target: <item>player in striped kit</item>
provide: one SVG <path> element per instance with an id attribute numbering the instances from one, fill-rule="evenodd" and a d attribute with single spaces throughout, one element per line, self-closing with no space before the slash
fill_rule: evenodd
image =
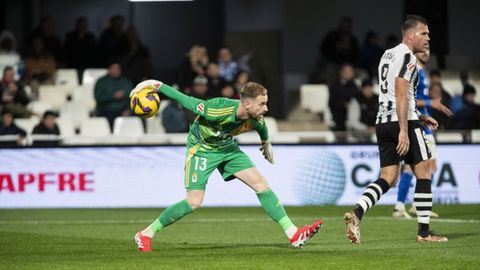
<path id="1" fill-rule="evenodd" d="M 445 237 L 439 236 L 430 231 L 429 224 L 432 206 L 431 179 L 431 174 L 427 160 L 431 157 L 428 144 L 421 122 L 433 130 L 437 128 L 438 124 L 434 119 L 427 115 L 421 115 L 416 109 L 416 93 L 418 81 L 418 72 L 414 53 L 425 51 L 429 45 L 429 32 L 426 18 L 414 15 L 408 15 L 402 26 L 402 43 L 384 53 L 379 64 L 378 70 L 380 87 L 379 104 L 376 125 L 376 132 L 379 148 L 381 169 L 380 178 L 369 185 L 354 207 L 352 211 L 345 213 L 344 217 L 347 225 L 347 237 L 353 243 L 360 243 L 360 223 L 363 216 L 395 182 L 399 174 L 401 160 L 410 165 L 417 179 L 414 197 L 414 204 L 417 208 L 418 220 L 418 232 L 416 238 L 417 242 L 444 242 L 449 240 Z"/>
<path id="2" fill-rule="evenodd" d="M 417 89 L 417 96 L 416 105 L 421 114 L 431 115 L 430 108 L 436 109 L 448 116 L 452 116 L 453 114 L 449 109 L 440 102 L 440 98 L 434 99 L 430 99 L 429 94 L 429 84 L 425 70 L 428 61 L 430 57 L 430 50 L 428 47 L 425 51 L 416 53 L 419 81 Z M 397 200 L 392 217 L 399 218 L 411 219 L 410 214 L 405 209 L 405 203 L 411 183 L 412 183 L 413 173 L 410 166 L 406 165 L 400 176 L 400 180 L 398 186 Z M 432 180 L 433 178 L 433 174 L 436 170 L 436 147 L 434 135 L 431 129 L 426 128 L 425 131 L 431 153 L 431 157 L 428 161 L 430 169 L 432 173 Z M 409 212 L 414 215 L 416 215 L 416 210 L 414 206 L 412 206 Z M 438 218 L 438 214 L 432 211 L 430 216 Z"/>

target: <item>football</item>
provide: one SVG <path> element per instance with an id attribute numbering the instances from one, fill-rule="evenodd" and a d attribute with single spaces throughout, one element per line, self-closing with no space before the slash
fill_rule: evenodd
<path id="1" fill-rule="evenodd" d="M 152 87 L 146 87 L 141 90 L 132 96 L 130 100 L 130 105 L 131 109 L 134 114 L 143 118 L 148 118 L 154 116 L 158 112 L 160 100 L 159 96 Z"/>

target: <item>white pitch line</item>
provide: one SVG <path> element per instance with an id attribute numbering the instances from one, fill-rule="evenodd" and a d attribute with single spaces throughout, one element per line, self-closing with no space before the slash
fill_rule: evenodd
<path id="1" fill-rule="evenodd" d="M 128 219 L 126 220 L 4 220 L 0 220 L 0 225 L 18 224 L 25 225 L 40 225 L 47 224 L 58 225 L 75 224 L 79 225 L 104 224 L 129 224 L 150 223 L 153 219 L 140 219 L 136 220 Z M 270 219 L 268 218 L 199 218 L 198 219 L 194 219 L 182 221 L 182 223 L 222 223 L 245 222 L 260 222 L 267 221 Z M 436 222 L 443 223 L 480 223 L 480 220 L 466 219 L 446 219 L 440 218 L 438 219 L 431 219 L 435 224 Z M 405 219 L 399 220 L 394 219 L 391 217 L 367 217 L 366 220 L 383 220 L 410 221 L 416 221 L 416 219 L 406 220 Z M 343 217 L 323 217 L 322 220 L 343 220 Z M 299 218 L 292 217 L 293 220 L 312 220 L 312 217 L 297 217 Z"/>

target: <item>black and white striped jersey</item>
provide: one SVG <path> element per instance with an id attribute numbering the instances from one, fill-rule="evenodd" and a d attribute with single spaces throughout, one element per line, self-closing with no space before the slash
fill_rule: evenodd
<path id="1" fill-rule="evenodd" d="M 379 76 L 378 80 L 380 88 L 379 101 L 379 109 L 377 115 L 376 124 L 399 121 L 398 120 L 396 108 L 395 89 L 395 79 L 398 77 L 403 78 L 409 82 L 408 97 L 408 120 L 418 120 L 418 113 L 416 110 L 416 91 L 418 83 L 418 74 L 416 62 L 416 58 L 410 49 L 405 44 L 401 43 L 393 48 L 385 51 L 379 64 L 378 71 Z"/>

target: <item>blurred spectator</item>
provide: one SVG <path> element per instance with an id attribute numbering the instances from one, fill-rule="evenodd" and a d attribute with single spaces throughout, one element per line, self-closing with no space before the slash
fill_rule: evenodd
<path id="1" fill-rule="evenodd" d="M 220 73 L 220 77 L 227 82 L 231 82 L 235 79 L 234 78 L 238 71 L 238 66 L 237 62 L 233 60 L 232 54 L 229 48 L 228 47 L 224 47 L 219 49 L 217 62 L 219 67 Z"/>
<path id="2" fill-rule="evenodd" d="M 432 85 L 435 84 L 436 84 L 440 85 L 441 91 L 441 103 L 445 106 L 450 107 L 452 97 L 451 96 L 448 91 L 445 90 L 443 86 L 441 78 L 441 74 L 439 70 L 432 70 L 430 73 L 430 81 Z"/>
<path id="3" fill-rule="evenodd" d="M 220 73 L 218 65 L 215 63 L 209 63 L 207 67 L 206 74 L 206 75 L 208 79 L 208 86 L 209 90 L 208 92 L 210 96 L 216 97 L 220 96 L 220 92 L 222 88 L 225 84 L 225 81 L 220 77 Z"/>
<path id="4" fill-rule="evenodd" d="M 329 88 L 329 108 L 330 108 L 335 126 L 334 130 L 339 131 L 345 131 L 346 129 L 345 123 L 347 116 L 347 107 L 352 97 L 358 94 L 359 91 L 357 86 L 354 81 L 354 71 L 352 65 L 348 64 L 344 64 L 340 69 L 339 78 L 332 83 Z"/>
<path id="5" fill-rule="evenodd" d="M 205 47 L 198 45 L 193 45 L 190 49 L 181 66 L 179 74 L 179 85 L 180 89 L 185 91 L 189 93 L 192 86 L 193 80 L 196 76 L 200 75 L 204 75 L 209 62 L 207 51 Z"/>
<path id="6" fill-rule="evenodd" d="M 8 31 L 9 30 L 4 30 L 0 35 L 0 70 L 4 70 L 5 67 L 10 66 L 14 68 L 15 79 L 19 79 L 18 69 L 21 59 L 19 54 L 16 49 L 16 40 L 12 32 Z M 3 72 L 1 75 L 0 76 L 3 76 Z"/>
<path id="7" fill-rule="evenodd" d="M 448 116 L 440 110 L 438 110 L 434 108 L 430 108 L 431 116 L 435 119 L 436 119 L 439 125 L 437 129 L 442 130 L 448 129 L 451 125 L 452 118 Z M 431 83 L 429 90 L 429 95 L 431 100 L 440 99 L 440 102 L 445 106 L 444 102 L 442 99 L 442 87 L 440 83 L 436 82 L 435 83 Z"/>
<path id="8" fill-rule="evenodd" d="M 452 129 L 475 129 L 478 121 L 477 117 L 478 113 L 478 107 L 475 103 L 476 90 L 471 84 L 466 84 L 464 87 L 463 94 L 460 96 L 455 96 L 452 100 L 451 110 L 454 112 L 452 124 Z"/>
<path id="9" fill-rule="evenodd" d="M 40 119 L 40 123 L 36 125 L 33 129 L 32 134 L 37 134 L 56 135 L 60 135 L 60 131 L 58 126 L 56 122 L 57 114 L 52 111 L 45 111 L 41 120 Z"/>
<path id="10" fill-rule="evenodd" d="M 227 83 L 226 85 L 225 83 L 221 89 L 220 93 L 220 97 L 223 97 L 232 99 L 236 98 L 235 95 L 236 93 L 234 88 L 231 84 Z"/>
<path id="11" fill-rule="evenodd" d="M 100 67 L 106 67 L 108 63 L 129 52 L 129 46 L 128 41 L 126 35 L 124 31 L 124 20 L 123 16 L 119 15 L 115 15 L 110 18 L 109 27 L 102 32 L 99 42 L 100 62 Z"/>
<path id="12" fill-rule="evenodd" d="M 361 91 L 352 99 L 348 107 L 348 113 L 347 126 L 355 131 L 360 131 L 367 132 L 371 134 L 375 132 L 375 125 L 376 117 L 378 109 L 378 96 L 374 92 L 372 81 L 371 79 L 365 79 L 362 83 Z"/>
<path id="13" fill-rule="evenodd" d="M 169 104 L 165 108 L 162 113 L 162 124 L 164 128 L 166 133 L 182 133 L 188 131 L 188 123 L 186 119 L 186 113 L 182 106 L 175 101 L 171 100 Z"/>
<path id="14" fill-rule="evenodd" d="M 8 66 L 3 69 L 3 77 L 0 85 L 0 89 L 1 107 L 6 109 L 16 118 L 27 118 L 31 116 L 31 113 L 26 107 L 30 100 L 26 93 L 22 84 L 15 80 L 15 73 L 13 67 Z"/>
<path id="15" fill-rule="evenodd" d="M 138 32 L 132 27 L 130 27 L 127 32 L 127 38 L 129 45 L 129 49 L 128 53 L 124 55 L 120 58 L 120 62 L 123 70 L 123 74 L 132 81 L 133 84 L 135 85 L 144 80 L 153 76 L 153 70 L 150 57 L 150 53 L 148 49 L 141 43 L 138 36 Z"/>
<path id="16" fill-rule="evenodd" d="M 191 91 L 191 96 L 201 99 L 206 100 L 210 98 L 208 95 L 208 80 L 205 76 L 199 75 L 193 80 L 193 83 Z M 197 116 L 196 114 L 188 110 L 185 110 L 185 115 L 187 123 L 191 123 Z"/>
<path id="17" fill-rule="evenodd" d="M 394 34 L 388 34 L 385 40 L 385 50 L 391 49 L 392 48 L 396 46 L 400 43 L 399 38 Z"/>
<path id="18" fill-rule="evenodd" d="M 39 85 L 50 84 L 54 84 L 54 79 L 55 71 L 57 66 L 54 58 L 50 51 L 44 46 L 44 42 L 42 38 L 36 37 L 33 41 L 32 49 L 28 56 L 26 60 L 26 72 L 25 79 L 26 83 L 30 85 L 32 89 L 32 93 L 35 98 L 39 97 L 38 96 L 38 91 Z"/>
<path id="19" fill-rule="evenodd" d="M 12 114 L 12 113 L 5 109 L 2 109 L 1 114 L 0 131 L 0 135 L 18 135 L 18 138 L 15 144 L 18 145 L 22 145 L 23 141 L 27 134 L 26 134 L 25 130 L 22 129 L 17 126 L 14 122 L 14 118 Z"/>
<path id="20" fill-rule="evenodd" d="M 108 74 L 102 77 L 96 82 L 94 92 L 97 106 L 96 110 L 97 116 L 101 116 L 106 117 L 113 131 L 113 124 L 116 117 L 121 116 L 127 116 L 130 114 L 129 103 L 129 93 L 133 87 L 132 83 L 126 77 L 122 76 L 122 71 L 119 63 L 113 61 L 108 68 Z"/>
<path id="21" fill-rule="evenodd" d="M 359 66 L 364 69 L 368 71 L 369 76 L 371 79 L 376 78 L 378 71 L 378 65 L 382 56 L 384 52 L 383 48 L 379 44 L 379 38 L 377 34 L 373 31 L 369 31 L 366 35 L 364 43 L 360 51 L 359 58 Z"/>
<path id="22" fill-rule="evenodd" d="M 87 68 L 95 67 L 98 56 L 97 46 L 96 42 L 95 37 L 88 29 L 88 22 L 86 17 L 82 16 L 76 19 L 75 29 L 67 34 L 65 41 L 66 62 L 66 66 L 70 68 L 74 68 L 78 71 L 79 81 L 81 83 L 83 71 Z"/>
<path id="23" fill-rule="evenodd" d="M 40 24 L 33 32 L 31 36 L 29 44 L 29 48 L 32 49 L 36 46 L 36 39 L 41 38 L 43 42 L 45 49 L 52 54 L 54 59 L 57 66 L 61 66 L 63 63 L 63 56 L 62 45 L 60 39 L 56 36 L 54 23 L 52 17 L 48 16 L 44 16 L 41 20 Z"/>
<path id="24" fill-rule="evenodd" d="M 337 29 L 331 31 L 327 34 L 322 43 L 319 49 L 324 58 L 329 62 L 339 65 L 343 63 L 348 63 L 352 64 L 356 62 L 358 54 L 358 43 L 357 38 L 353 35 L 352 31 L 353 23 L 351 17 L 343 17 L 340 22 Z"/>
<path id="25" fill-rule="evenodd" d="M 248 72 L 244 71 L 239 71 L 235 76 L 234 78 L 233 85 L 235 92 L 234 98 L 239 99 L 240 99 L 240 95 L 241 89 L 246 83 L 250 81 L 250 75 Z"/>

